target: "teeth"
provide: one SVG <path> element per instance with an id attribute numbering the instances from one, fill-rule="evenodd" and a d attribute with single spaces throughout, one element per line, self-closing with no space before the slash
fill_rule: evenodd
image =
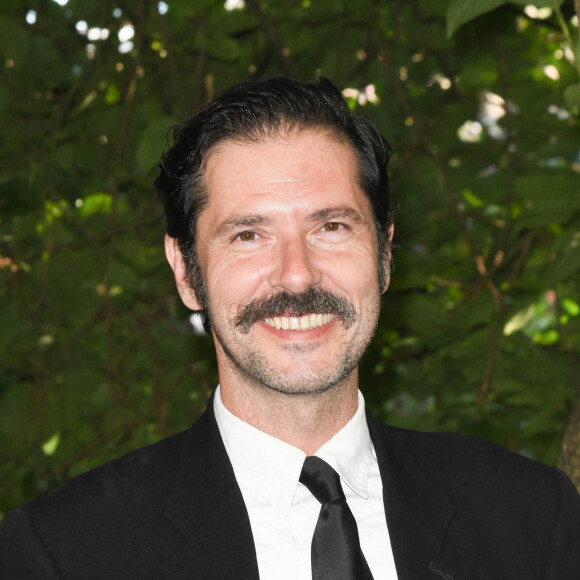
<path id="1" fill-rule="evenodd" d="M 299 318 L 297 317 L 281 317 L 265 318 L 263 322 L 277 329 L 288 330 L 307 330 L 316 328 L 324 325 L 331 321 L 335 316 L 332 314 L 313 314 L 309 315 L 305 315 Z"/>

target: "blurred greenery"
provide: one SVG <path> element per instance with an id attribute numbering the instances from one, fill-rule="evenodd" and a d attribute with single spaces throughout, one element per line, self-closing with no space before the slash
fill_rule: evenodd
<path id="1" fill-rule="evenodd" d="M 361 384 L 371 410 L 382 421 L 414 429 L 461 432 L 489 438 L 517 452 L 565 468 L 580 486 L 580 370 L 580 144 L 579 23 L 574 1 L 428 0 L 175 0 L 2 0 L 0 10 L 0 443 L 0 513 L 118 455 L 188 427 L 202 411 L 217 380 L 211 339 L 193 332 L 188 313 L 181 304 L 162 251 L 163 215 L 152 185 L 170 126 L 180 123 L 223 88 L 240 81 L 284 74 L 307 79 L 324 73 L 343 89 L 351 107 L 372 118 L 395 150 L 390 171 L 397 204 L 394 270 L 375 340 L 362 363 Z"/>

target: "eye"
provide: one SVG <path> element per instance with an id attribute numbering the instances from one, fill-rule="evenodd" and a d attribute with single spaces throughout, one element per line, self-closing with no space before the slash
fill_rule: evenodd
<path id="1" fill-rule="evenodd" d="M 248 242 L 253 241 L 256 239 L 257 235 L 255 232 L 251 231 L 246 231 L 239 233 L 236 237 L 236 239 L 238 239 L 244 242 Z"/>
<path id="2" fill-rule="evenodd" d="M 331 232 L 336 232 L 340 230 L 342 226 L 344 225 L 337 222 L 329 222 L 325 224 L 324 223 L 323 229 L 324 231 Z"/>

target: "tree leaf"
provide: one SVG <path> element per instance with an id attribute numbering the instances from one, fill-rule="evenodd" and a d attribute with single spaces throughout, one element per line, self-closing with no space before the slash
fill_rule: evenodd
<path id="1" fill-rule="evenodd" d="M 514 179 L 514 188 L 521 202 L 523 210 L 517 219 L 518 227 L 525 228 L 565 223 L 574 217 L 574 211 L 580 209 L 580 201 L 578 177 L 574 172 L 563 170 L 554 170 L 538 172 Z"/>
<path id="2" fill-rule="evenodd" d="M 163 144 L 167 142 L 167 137 L 170 127 L 176 125 L 175 119 L 166 117 L 162 117 L 152 121 L 145 129 L 142 133 L 137 148 L 136 155 L 136 159 L 139 166 L 143 171 L 149 171 L 158 164 L 161 158 Z"/>
<path id="3" fill-rule="evenodd" d="M 559 8 L 563 4 L 565 0 L 510 0 L 511 3 L 520 5 L 524 6 L 529 5 L 535 6 L 537 8 L 553 8 L 551 9 Z"/>
<path id="4" fill-rule="evenodd" d="M 506 0 L 451 0 L 447 10 L 447 35 L 449 39 L 457 29 L 464 24 L 484 14 L 489 12 L 506 3 Z"/>
<path id="5" fill-rule="evenodd" d="M 504 4 L 508 3 L 508 0 L 455 0 L 451 0 L 447 10 L 447 35 L 449 39 L 457 29 L 464 24 L 482 15 L 491 11 Z M 522 5 L 532 5 L 538 8 L 542 8 L 546 7 L 554 9 L 562 5 L 565 0 L 509 0 L 511 3 Z"/>
<path id="6" fill-rule="evenodd" d="M 13 61 L 17 66 L 21 66 L 29 49 L 29 44 L 31 40 L 31 36 L 28 30 L 24 29 L 20 26 L 16 26 L 13 21 L 0 15 L 0 52 L 4 59 Z"/>
<path id="7" fill-rule="evenodd" d="M 564 97 L 567 106 L 574 115 L 580 114 L 580 83 L 576 83 L 567 87 L 564 92 Z"/>

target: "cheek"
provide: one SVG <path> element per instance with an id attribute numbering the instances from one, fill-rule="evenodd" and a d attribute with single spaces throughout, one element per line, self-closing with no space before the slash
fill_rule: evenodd
<path id="1" fill-rule="evenodd" d="M 365 291 L 378 285 L 378 257 L 375 248 L 372 244 L 361 244 L 360 246 L 350 249 L 346 252 L 338 252 L 332 255 L 326 255 L 324 260 L 321 260 L 324 270 L 328 277 L 341 286 L 354 292 L 358 292 Z"/>
<path id="2" fill-rule="evenodd" d="M 240 305 L 264 293 L 261 289 L 264 285 L 267 278 L 268 266 L 268 261 L 255 255 L 250 256 L 215 256 L 207 261 L 205 268 L 207 284 L 210 296 L 218 297 L 219 302 L 229 310 L 236 311 Z"/>

